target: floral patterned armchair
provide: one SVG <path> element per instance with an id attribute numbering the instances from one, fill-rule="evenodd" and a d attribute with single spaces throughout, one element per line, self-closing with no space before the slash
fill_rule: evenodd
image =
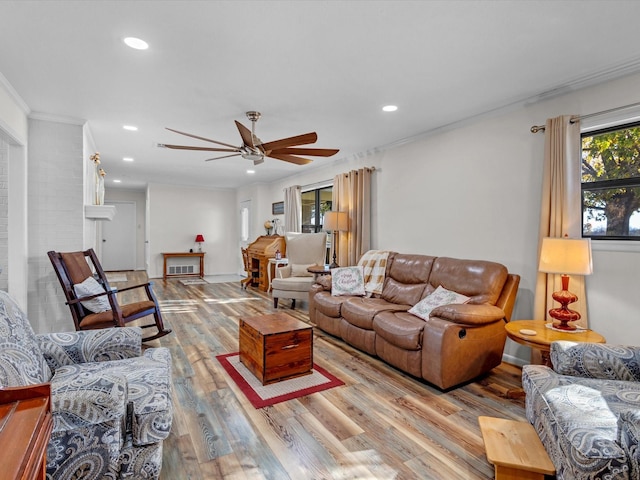
<path id="1" fill-rule="evenodd" d="M 47 450 L 47 479 L 158 479 L 162 463 L 162 443 L 169 433 L 172 421 L 171 386 L 171 358 L 168 348 L 151 348 L 141 353 L 142 330 L 136 327 L 35 335 L 25 315 L 6 292 L 0 291 L 0 388 L 46 383 L 51 383 L 51 406 L 53 421 L 53 430 Z"/>
<path id="2" fill-rule="evenodd" d="M 535 428 L 555 467 L 558 480 L 628 480 L 640 478 L 640 450 L 638 446 L 640 438 L 640 346 L 628 346 L 560 341 L 551 343 L 551 357 L 553 369 L 539 365 L 527 365 L 523 367 L 523 386 L 526 393 L 526 416 Z"/>

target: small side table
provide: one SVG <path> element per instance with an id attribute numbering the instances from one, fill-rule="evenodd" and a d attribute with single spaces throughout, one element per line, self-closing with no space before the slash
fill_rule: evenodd
<path id="1" fill-rule="evenodd" d="M 271 287 L 272 279 L 272 265 L 274 265 L 274 269 L 276 269 L 280 266 L 288 265 L 288 258 L 283 258 L 279 259 L 273 258 L 269 258 L 268 263 L 268 267 L 267 271 L 268 275 L 268 292 L 271 291 L 272 285 Z"/>
<path id="2" fill-rule="evenodd" d="M 307 271 L 314 274 L 315 276 L 316 277 L 320 275 L 326 275 L 331 274 L 331 271 L 328 266 L 322 265 L 313 265 L 309 267 L 308 266 Z"/>
<path id="3" fill-rule="evenodd" d="M 539 350 L 542 356 L 542 361 L 544 365 L 551 366 L 550 357 L 549 358 L 550 344 L 554 341 L 563 340 L 577 342 L 606 343 L 605 337 L 589 329 L 571 333 L 554 330 L 546 326 L 547 322 L 543 320 L 514 320 L 505 325 L 507 336 L 512 340 L 522 345 L 528 346 L 534 349 Z M 527 335 L 520 332 L 524 329 L 535 331 L 536 335 Z"/>

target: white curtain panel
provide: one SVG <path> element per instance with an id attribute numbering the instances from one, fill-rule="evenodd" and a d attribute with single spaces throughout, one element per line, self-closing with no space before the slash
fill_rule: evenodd
<path id="1" fill-rule="evenodd" d="M 546 120 L 545 129 L 545 152 L 543 174 L 543 186 L 538 251 L 539 260 L 542 237 L 562 237 L 566 234 L 571 238 L 581 238 L 581 215 L 581 135 L 579 121 L 576 117 L 566 115 Z M 561 290 L 561 276 L 539 272 L 537 279 L 534 304 L 534 319 L 549 320 L 548 311 L 560 306 L 551 296 L 553 292 Z M 586 294 L 584 276 L 571 275 L 569 290 L 578 296 L 578 301 L 570 305 L 571 309 L 580 312 L 581 318 L 576 324 L 586 328 L 588 324 Z"/>
<path id="2" fill-rule="evenodd" d="M 296 185 L 284 189 L 284 209 L 285 213 L 284 222 L 284 232 L 301 232 L 302 211 L 301 202 L 301 186 Z"/>

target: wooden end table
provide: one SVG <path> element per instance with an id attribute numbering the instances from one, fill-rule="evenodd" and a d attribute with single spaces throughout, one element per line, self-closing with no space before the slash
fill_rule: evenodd
<path id="1" fill-rule="evenodd" d="M 545 325 L 550 322 L 542 320 L 514 320 L 505 325 L 507 336 L 512 340 L 522 345 L 528 346 L 534 349 L 539 350 L 542 356 L 542 362 L 544 365 L 551 366 L 549 354 L 550 350 L 550 344 L 554 341 L 563 340 L 577 342 L 606 343 L 606 338 L 590 329 L 578 331 L 572 333 L 554 330 Z M 521 332 L 522 329 L 527 330 L 535 331 L 536 335 L 526 335 Z"/>
<path id="2" fill-rule="evenodd" d="M 478 419 L 485 446 L 486 455 L 489 462 L 494 465 L 495 473 L 495 480 L 511 480 L 515 479 L 528 480 L 544 480 L 545 475 L 555 475 L 555 468 L 532 425 L 527 422 L 521 422 L 505 419 L 481 416 Z"/>

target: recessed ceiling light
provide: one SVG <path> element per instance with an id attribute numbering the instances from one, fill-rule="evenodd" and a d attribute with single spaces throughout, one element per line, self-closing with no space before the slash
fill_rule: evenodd
<path id="1" fill-rule="evenodd" d="M 136 126 L 129 125 L 125 125 L 122 127 L 126 130 L 133 131 L 137 131 L 138 129 L 138 127 Z"/>
<path id="2" fill-rule="evenodd" d="M 115 179 L 114 178 L 113 183 L 121 183 L 121 180 L 117 179 Z"/>
<path id="3" fill-rule="evenodd" d="M 249 174 L 254 174 L 255 172 L 255 170 L 247 170 L 246 173 Z"/>
<path id="4" fill-rule="evenodd" d="M 131 157 L 123 157 L 123 159 L 121 160 L 128 162 L 132 162 L 135 160 Z"/>
<path id="5" fill-rule="evenodd" d="M 386 112 L 393 112 L 397 110 L 399 108 L 395 105 L 387 105 L 382 107 L 382 110 Z"/>
<path id="6" fill-rule="evenodd" d="M 149 48 L 149 45 L 145 41 L 138 38 L 132 37 L 128 37 L 124 39 L 124 43 L 128 46 L 134 49 L 141 50 L 145 50 Z"/>

